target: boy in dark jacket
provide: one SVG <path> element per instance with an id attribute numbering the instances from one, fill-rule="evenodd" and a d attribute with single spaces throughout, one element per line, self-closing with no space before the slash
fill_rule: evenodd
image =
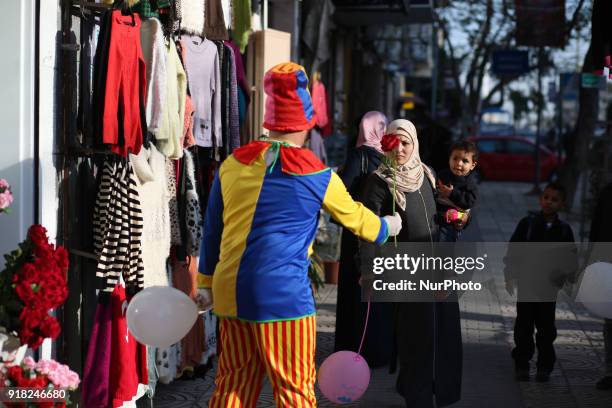
<path id="1" fill-rule="evenodd" d="M 574 279 L 577 268 L 577 257 L 573 231 L 569 224 L 559 219 L 558 213 L 565 205 L 565 189 L 556 183 L 549 183 L 539 198 L 541 211 L 524 217 L 518 224 L 510 240 L 511 243 L 529 242 L 538 243 L 572 243 L 570 244 L 528 245 L 510 244 L 505 260 L 506 266 L 504 271 L 508 293 L 513 296 L 517 285 L 517 314 L 514 330 L 515 347 L 512 351 L 512 356 L 515 361 L 516 377 L 519 381 L 529 381 L 529 363 L 534 354 L 536 345 L 538 350 L 537 370 L 536 381 L 543 382 L 548 381 L 556 360 L 553 344 L 557 334 L 555 322 L 556 296 L 567 278 Z M 536 340 L 534 345 L 534 329 L 537 329 Z"/>
<path id="2" fill-rule="evenodd" d="M 456 227 L 456 223 L 460 223 L 469 211 L 475 205 L 478 195 L 477 176 L 473 171 L 476 165 L 478 157 L 478 151 L 474 143 L 467 141 L 460 141 L 451 145 L 449 161 L 449 168 L 440 170 L 438 177 L 438 184 L 437 209 L 440 227 L 440 242 L 457 242 L 459 235 L 459 231 Z"/>

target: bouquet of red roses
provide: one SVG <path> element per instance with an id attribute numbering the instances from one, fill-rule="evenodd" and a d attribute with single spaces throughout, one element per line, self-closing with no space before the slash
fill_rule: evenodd
<path id="1" fill-rule="evenodd" d="M 61 245 L 56 248 L 49 242 L 46 229 L 40 225 L 34 225 L 29 229 L 27 239 L 19 245 L 18 249 L 5 256 L 6 262 L 6 269 L 0 273 L 0 324 L 9 334 L 13 333 L 17 335 L 22 343 L 34 349 L 38 347 L 46 337 L 54 339 L 59 335 L 61 329 L 58 321 L 48 313 L 63 304 L 67 298 L 68 292 L 66 277 L 68 266 L 68 253 Z"/>
<path id="2" fill-rule="evenodd" d="M 69 392 L 77 389 L 79 385 L 80 381 L 78 374 L 74 372 L 66 365 L 61 364 L 53 360 L 41 360 L 37 363 L 30 357 L 26 357 L 21 364 L 6 365 L 0 364 L 0 383 L 4 386 L 19 388 L 28 388 L 22 391 L 28 394 L 23 397 L 35 399 L 39 401 L 31 404 L 31 406 L 40 407 L 65 407 L 69 400 Z M 25 403 L 6 403 L 7 407 L 25 407 L 30 405 Z"/>

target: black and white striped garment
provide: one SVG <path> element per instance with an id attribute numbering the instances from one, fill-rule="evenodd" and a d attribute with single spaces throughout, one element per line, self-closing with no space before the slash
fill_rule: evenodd
<path id="1" fill-rule="evenodd" d="M 94 214 L 94 245 L 98 259 L 96 276 L 105 280 L 104 291 L 112 292 L 122 276 L 126 286 L 141 290 L 144 286 L 144 268 L 142 258 L 141 240 L 143 227 L 143 220 L 140 202 L 136 188 L 135 176 L 130 162 L 124 159 L 110 158 L 104 162 Z"/>

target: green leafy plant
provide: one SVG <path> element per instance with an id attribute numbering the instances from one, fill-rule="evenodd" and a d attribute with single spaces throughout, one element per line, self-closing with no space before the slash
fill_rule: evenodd
<path id="1" fill-rule="evenodd" d="M 324 287 L 324 282 L 322 278 L 323 272 L 323 263 L 320 257 L 314 252 L 311 257 L 311 261 L 309 266 L 308 273 L 314 292 L 318 292 L 318 290 Z"/>

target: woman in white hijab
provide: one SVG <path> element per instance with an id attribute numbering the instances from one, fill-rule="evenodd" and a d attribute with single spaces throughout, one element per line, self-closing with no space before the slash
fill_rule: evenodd
<path id="1" fill-rule="evenodd" d="M 394 330 L 395 349 L 400 365 L 397 387 L 398 392 L 404 397 L 407 407 L 429 408 L 434 406 L 441 407 L 460 400 L 462 361 L 462 347 L 459 309 L 455 293 L 446 302 L 395 303 Z M 389 157 L 395 156 L 395 169 L 390 168 L 390 160 L 382 162 L 380 166 L 366 181 L 361 199 L 364 204 L 378 215 L 392 214 L 393 200 L 395 194 L 396 210 L 402 218 L 402 230 L 397 237 L 397 242 L 421 242 L 433 244 L 438 241 L 438 227 L 436 223 L 435 178 L 430 168 L 421 161 L 419 154 L 419 143 L 415 127 L 410 121 L 401 119 L 390 122 L 386 133 L 398 137 L 400 142 L 395 149 L 386 153 Z M 362 244 L 362 250 L 368 251 L 367 244 Z M 393 365 L 396 358 L 391 359 Z"/>

